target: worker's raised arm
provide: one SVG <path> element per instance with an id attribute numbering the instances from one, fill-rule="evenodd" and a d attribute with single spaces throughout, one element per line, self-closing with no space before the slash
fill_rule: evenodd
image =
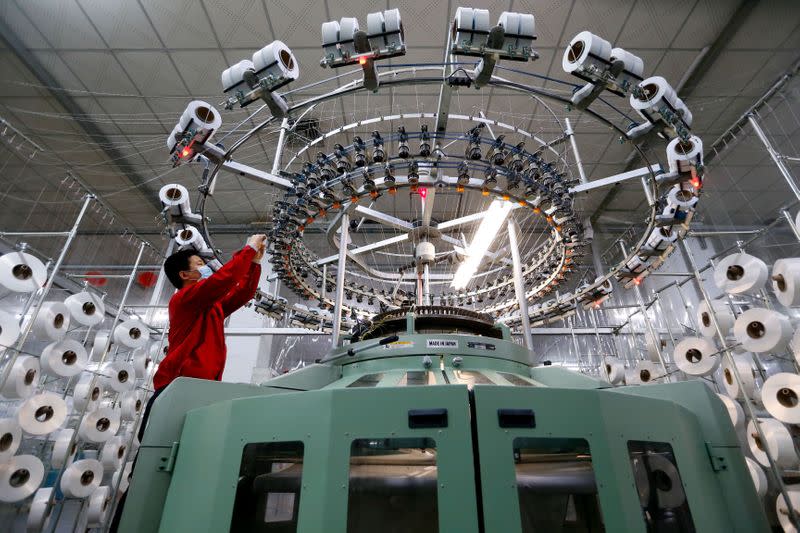
<path id="1" fill-rule="evenodd" d="M 248 245 L 234 254 L 230 261 L 226 263 L 216 272 L 208 278 L 200 281 L 186 289 L 182 299 L 184 305 L 193 306 L 199 309 L 206 309 L 222 299 L 241 282 L 245 283 L 254 258 L 260 254 L 266 237 L 262 235 L 256 235 L 248 239 Z"/>
<path id="2" fill-rule="evenodd" d="M 261 267 L 259 262 L 254 259 L 250 264 L 248 273 L 245 279 L 240 280 L 239 284 L 226 295 L 222 301 L 223 312 L 226 317 L 240 308 L 253 298 L 257 289 L 261 273 Z"/>

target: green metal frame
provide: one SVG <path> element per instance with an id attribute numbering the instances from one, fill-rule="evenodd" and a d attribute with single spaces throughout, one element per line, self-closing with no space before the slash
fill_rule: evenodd
<path id="1" fill-rule="evenodd" d="M 646 532 L 628 452 L 628 441 L 636 440 L 669 443 L 673 449 L 696 529 L 700 532 L 749 532 L 770 531 L 764 513 L 752 483 L 732 427 L 719 421 L 728 419 L 721 403 L 703 383 L 685 382 L 680 384 L 640 387 L 635 390 L 595 390 L 477 386 L 474 390 L 478 429 L 485 527 L 486 531 L 521 532 L 520 515 L 512 451 L 514 439 L 524 437 L 585 439 L 589 442 L 606 531 Z M 531 429 L 503 428 L 498 427 L 498 409 L 533 409 L 537 426 Z M 637 394 L 643 391 L 651 392 L 653 397 Z"/>
<path id="2" fill-rule="evenodd" d="M 475 485 L 471 448 L 463 445 L 470 432 L 467 387 L 430 387 L 413 388 L 329 390 L 230 400 L 189 411 L 180 442 L 189 444 L 180 446 L 164 508 L 169 511 L 162 518 L 159 531 L 229 531 L 235 492 L 243 449 L 247 443 L 302 441 L 304 446 L 303 473 L 298 532 L 346 531 L 350 448 L 353 440 L 361 438 L 428 437 L 435 440 L 439 481 L 437 494 L 440 531 L 478 532 L 475 493 L 463 488 Z M 448 428 L 409 429 L 408 410 L 444 407 L 448 412 Z"/>

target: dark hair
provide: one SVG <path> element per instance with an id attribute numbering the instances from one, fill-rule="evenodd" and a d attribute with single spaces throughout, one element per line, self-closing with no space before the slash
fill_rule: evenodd
<path id="1" fill-rule="evenodd" d="M 189 270 L 191 257 L 197 255 L 197 251 L 191 250 L 184 250 L 174 253 L 165 260 L 164 269 L 166 275 L 170 281 L 177 289 L 181 289 L 183 286 L 183 281 L 179 274 L 182 271 Z"/>

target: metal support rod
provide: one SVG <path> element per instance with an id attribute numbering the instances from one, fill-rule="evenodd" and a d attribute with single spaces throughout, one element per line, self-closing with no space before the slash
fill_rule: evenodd
<path id="1" fill-rule="evenodd" d="M 596 277 L 604 276 L 605 272 L 602 260 L 601 254 L 597 241 L 593 241 L 591 245 L 593 265 L 595 270 Z"/>
<path id="2" fill-rule="evenodd" d="M 332 348 L 338 347 L 340 336 L 340 331 L 342 320 L 341 316 L 343 304 L 347 248 L 349 237 L 349 216 L 346 212 L 342 212 L 340 224 L 340 229 L 339 250 L 337 268 L 337 279 L 333 321 L 332 342 Z"/>
<path id="3" fill-rule="evenodd" d="M 145 315 L 145 323 L 149 326 L 151 325 L 153 317 L 155 314 L 155 309 L 161 307 L 158 304 L 162 294 L 166 279 L 166 273 L 162 268 L 160 271 L 149 302 L 148 309 Z M 171 239 L 168 244 L 164 256 L 169 257 L 173 252 L 176 244 L 174 239 Z"/>
<path id="4" fill-rule="evenodd" d="M 320 289 L 320 301 L 324 302 L 325 300 L 327 288 L 327 264 L 324 264 L 322 270 L 322 285 Z"/>
<path id="5" fill-rule="evenodd" d="M 782 208 L 781 213 L 787 221 L 790 227 L 796 238 L 800 241 L 800 231 L 797 227 L 794 219 L 788 210 Z"/>
<path id="6" fill-rule="evenodd" d="M 101 273 L 95 274 L 71 274 L 65 273 L 65 276 L 69 278 L 80 279 L 95 279 L 99 278 L 108 279 L 127 279 L 129 275 L 125 274 L 105 274 Z"/>
<path id="7" fill-rule="evenodd" d="M 565 117 L 566 128 L 565 133 L 569 138 L 575 159 L 575 161 L 579 174 L 580 184 L 588 184 L 588 179 L 586 175 L 578 149 L 577 143 L 573 131 L 569 117 Z"/>
<path id="8" fill-rule="evenodd" d="M 655 202 L 653 196 L 652 191 L 648 182 L 648 176 L 642 176 L 641 181 L 644 191 L 648 204 L 648 206 L 652 206 Z"/>
<path id="9" fill-rule="evenodd" d="M 656 351 L 657 356 L 664 373 L 665 380 L 669 382 L 671 381 L 661 349 L 660 342 L 660 338 L 655 332 L 647 314 L 647 308 L 645 305 L 643 296 L 639 285 L 634 285 L 634 291 L 646 329 Z M 624 242 L 620 240 L 619 243 L 621 249 L 624 256 L 627 258 L 628 252 Z M 652 305 L 653 301 L 649 304 Z"/>
<path id="10" fill-rule="evenodd" d="M 748 120 L 757 135 L 762 142 L 792 191 L 799 200 L 800 198 L 800 189 L 788 168 L 775 150 L 757 121 L 756 120 L 753 114 L 749 114 Z"/>
<path id="11" fill-rule="evenodd" d="M 598 353 L 600 354 L 600 364 L 608 382 L 611 383 L 609 367 L 606 363 L 606 358 L 603 352 L 603 346 L 599 331 L 597 317 L 597 308 L 591 308 L 587 314 L 590 316 L 598 349 Z"/>
<path id="12" fill-rule="evenodd" d="M 30 318 L 23 328 L 22 333 L 10 352 L 10 359 L 7 360 L 0 380 L 0 390 L 4 387 L 9 377 L 14 364 L 21 350 L 28 338 L 44 301 L 52 288 L 54 281 L 76 235 L 79 227 L 91 201 L 95 199 L 94 195 L 86 195 L 82 206 L 71 229 L 67 234 L 67 238 L 42 290 L 41 291 Z"/>
<path id="13" fill-rule="evenodd" d="M 288 122 L 288 118 L 284 118 L 282 121 L 275 153 L 271 174 L 276 174 L 280 168 L 280 164 L 285 143 L 285 139 L 287 128 L 289 127 Z"/>
<path id="14" fill-rule="evenodd" d="M 671 319 L 671 313 L 668 313 L 665 308 L 658 293 L 654 293 L 655 302 L 659 309 L 664 320 L 666 330 L 674 347 L 677 343 L 675 337 L 672 332 L 670 325 Z"/>
<path id="15" fill-rule="evenodd" d="M 118 323 L 119 323 L 137 273 L 138 267 L 141 261 L 147 243 L 141 242 L 135 262 L 124 291 L 118 306 L 117 311 L 111 324 L 109 330 L 113 332 Z M 92 390 L 98 378 L 99 371 L 104 363 L 113 339 L 113 335 L 108 335 L 100 359 L 97 364 L 98 372 L 92 373 L 92 378 L 89 384 L 88 390 Z M 66 462 L 59 470 L 53 486 L 59 486 L 61 478 L 69 463 Z M 75 444 L 79 433 L 75 431 L 66 449 L 71 449 Z M 90 402 L 87 403 L 78 415 L 78 419 L 82 420 L 88 411 Z M 52 506 L 57 491 L 53 491 L 48 502 L 47 507 Z M 110 519 L 106 527 L 110 524 Z"/>
<path id="16" fill-rule="evenodd" d="M 718 231 L 689 231 L 687 236 L 694 237 L 708 237 L 724 235 L 753 235 L 762 233 L 762 230 L 720 230 Z"/>
<path id="17" fill-rule="evenodd" d="M 70 231 L 62 232 L 29 232 L 21 231 L 19 232 L 0 232 L 0 237 L 11 237 L 15 236 L 32 237 L 64 237 L 70 235 Z"/>
<path id="18" fill-rule="evenodd" d="M 577 317 L 573 316 L 569 318 L 570 329 L 571 331 L 571 337 L 573 345 L 575 352 L 575 359 L 579 369 L 581 369 L 581 358 L 579 352 L 579 344 L 576 336 L 574 331 L 576 326 L 576 318 Z"/>
<path id="19" fill-rule="evenodd" d="M 522 275 L 522 269 L 517 236 L 517 229 L 514 220 L 510 219 L 507 224 L 509 241 L 509 245 L 512 254 L 514 283 L 517 300 L 520 310 L 520 315 L 523 331 L 524 344 L 527 349 L 533 351 L 531 329 L 524 283 Z"/>
<path id="20" fill-rule="evenodd" d="M 724 353 L 728 360 L 729 366 L 742 396 L 746 413 L 750 417 L 761 441 L 766 444 L 767 440 L 758 421 L 758 415 L 749 396 L 745 392 L 743 382 L 731 350 L 720 327 L 715 313 L 708 313 Z M 709 308 L 713 310 L 713 302 L 704 286 L 700 273 L 697 268 L 693 253 L 690 248 L 685 242 L 681 241 L 686 257 L 693 272 L 695 281 L 702 296 Z M 770 465 L 770 470 L 785 501 L 790 502 L 789 494 L 783 481 L 780 470 L 768 446 L 765 445 L 763 449 Z M 800 522 L 797 514 L 791 505 L 787 505 L 791 522 L 797 527 Z"/>
<path id="21" fill-rule="evenodd" d="M 427 262 L 423 266 L 423 277 L 422 281 L 423 285 L 423 293 L 424 305 L 431 306 L 430 279 L 430 266 Z"/>

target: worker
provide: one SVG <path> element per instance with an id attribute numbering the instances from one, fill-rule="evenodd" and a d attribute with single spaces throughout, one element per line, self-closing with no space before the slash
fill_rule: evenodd
<path id="1" fill-rule="evenodd" d="M 204 260 L 192 251 L 182 251 L 172 255 L 165 261 L 164 268 L 166 275 L 178 290 L 169 301 L 169 319 L 168 354 L 160 364 L 153 381 L 156 395 L 177 377 L 189 377 L 220 381 L 223 372 L 226 358 L 226 350 L 223 327 L 223 320 L 254 297 L 261 271 L 260 265 L 265 249 L 266 235 L 252 235 L 243 249 L 235 253 L 231 260 L 214 273 Z"/>
<path id="2" fill-rule="evenodd" d="M 219 381 L 222 376 L 226 359 L 226 348 L 224 334 L 224 320 L 254 297 L 261 274 L 260 262 L 266 249 L 266 234 L 256 234 L 248 238 L 246 246 L 234 254 L 230 260 L 215 273 L 194 250 L 180 251 L 169 256 L 164 263 L 164 273 L 177 290 L 169 301 L 169 330 L 167 355 L 161 362 L 153 379 L 154 392 L 147 404 L 143 413 L 138 436 L 142 440 L 152 405 L 161 392 L 177 377 L 188 377 Z M 118 505 L 110 531 L 117 531 L 125 500 L 124 495 Z"/>

